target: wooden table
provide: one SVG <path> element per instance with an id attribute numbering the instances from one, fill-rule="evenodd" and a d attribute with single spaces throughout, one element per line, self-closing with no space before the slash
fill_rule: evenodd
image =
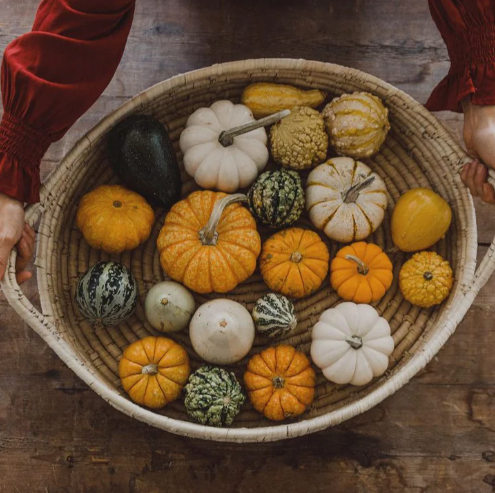
<path id="1" fill-rule="evenodd" d="M 71 492 L 245 492 L 429 492 L 495 492 L 495 334 L 493 320 L 495 281 L 491 279 L 456 332 L 431 364 L 395 395 L 368 412 L 337 427 L 303 438 L 263 445 L 217 444 L 175 436 L 144 425 L 114 410 L 80 381 L 15 313 L 0 294 L 0 492 Z M 435 84 L 446 74 L 449 65 L 446 49 L 428 13 L 427 0 L 334 0 L 208 0 L 138 0 L 135 20 L 122 63 L 108 89 L 88 113 L 84 115 L 63 140 L 51 146 L 43 163 L 43 176 L 53 169 L 76 140 L 108 113 L 140 91 L 175 74 L 219 62 L 256 57 L 299 57 L 343 64 L 375 74 L 424 102 Z M 9 41 L 30 29 L 38 0 L 0 0 L 0 44 L 2 51 Z M 481 255 L 495 233 L 494 208 L 477 203 Z M 461 116 L 446 113 L 438 115 L 460 139 Z M 24 288 L 32 300 L 38 296 L 34 280 Z"/>

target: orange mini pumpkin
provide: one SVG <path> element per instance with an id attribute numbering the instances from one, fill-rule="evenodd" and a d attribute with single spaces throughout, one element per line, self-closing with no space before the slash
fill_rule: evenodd
<path id="1" fill-rule="evenodd" d="M 380 247 L 374 244 L 363 242 L 356 242 L 339 250 L 331 263 L 331 272 L 330 281 L 332 286 L 337 292 L 340 297 L 347 301 L 352 301 L 356 303 L 370 303 L 380 300 L 391 286 L 393 279 L 393 266 L 390 260 Z"/>
<path id="2" fill-rule="evenodd" d="M 149 336 L 130 344 L 125 350 L 119 364 L 119 373 L 124 389 L 132 400 L 138 404 L 154 409 L 159 409 L 178 398 L 190 375 L 189 357 L 183 347 L 169 338 Z"/>
<path id="3" fill-rule="evenodd" d="M 255 220 L 249 211 L 236 202 L 247 199 L 245 195 L 239 194 L 229 195 L 208 191 L 192 192 L 186 199 L 175 204 L 167 215 L 157 242 L 162 267 L 170 277 L 198 293 L 223 293 L 233 290 L 237 285 L 253 274 L 261 248 L 261 240 L 256 228 Z"/>
<path id="4" fill-rule="evenodd" d="M 248 393 L 249 398 L 255 409 L 271 420 L 277 421 L 301 415 L 313 401 L 315 392 L 316 375 L 306 355 L 289 345 L 281 345 L 277 347 L 271 347 L 256 355 L 250 359 L 244 376 L 244 380 Z"/>
<path id="5" fill-rule="evenodd" d="M 270 289 L 290 297 L 300 298 L 309 295 L 318 289 L 328 273 L 329 252 L 327 247 L 318 234 L 312 231 L 299 228 L 291 228 L 279 232 L 270 237 L 263 245 L 260 261 L 261 273 L 265 282 Z"/>
<path id="6" fill-rule="evenodd" d="M 77 225 L 86 240 L 91 247 L 102 250 L 108 253 L 120 253 L 126 250 L 132 250 L 149 238 L 155 219 L 153 209 L 142 196 L 119 185 L 103 185 L 84 195 L 80 203 L 77 214 Z"/>

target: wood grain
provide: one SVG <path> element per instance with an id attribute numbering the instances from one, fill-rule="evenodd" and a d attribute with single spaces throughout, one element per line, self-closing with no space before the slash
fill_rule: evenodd
<path id="1" fill-rule="evenodd" d="M 335 428 L 299 439 L 264 445 L 218 444 L 174 436 L 135 421 L 114 410 L 82 383 L 10 308 L 0 293 L 0 492 L 42 493 L 202 491 L 229 492 L 291 491 L 387 493 L 495 492 L 495 354 L 495 333 L 492 329 L 495 279 L 491 279 L 452 338 L 431 364 L 407 386 L 373 410 Z M 81 135 L 134 94 L 172 75 L 219 62 L 256 57 L 299 57 L 333 62 L 355 67 L 383 78 L 424 102 L 435 84 L 445 75 L 449 64 L 445 48 L 428 12 L 427 0 L 347 0 L 281 0 L 241 2 L 221 0 L 138 0 L 134 25 L 122 63 L 103 96 L 47 154 L 41 173 L 46 176 Z M 30 29 L 38 0 L 0 0 L 0 51 L 12 39 Z M 477 204 L 481 246 L 488 243 L 495 233 L 492 208 Z M 441 112 L 439 116 L 459 139 L 463 117 Z M 36 285 L 33 280 L 25 288 L 31 300 L 36 301 Z"/>

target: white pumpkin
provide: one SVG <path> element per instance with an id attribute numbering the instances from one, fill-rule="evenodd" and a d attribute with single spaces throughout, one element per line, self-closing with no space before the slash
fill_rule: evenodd
<path id="1" fill-rule="evenodd" d="M 208 363 L 219 364 L 230 364 L 238 361 L 247 355 L 253 344 L 255 335 L 254 323 L 248 310 L 242 305 L 234 301 L 226 299 L 215 299 L 200 306 L 191 320 L 189 333 L 192 345 L 197 354 Z"/>
<path id="2" fill-rule="evenodd" d="M 264 169 L 268 161 L 269 155 L 267 147 L 267 135 L 264 128 L 259 128 L 235 137 L 231 145 L 224 146 L 219 140 L 220 136 L 223 132 L 255 121 L 251 110 L 246 106 L 239 104 L 234 104 L 226 99 L 214 103 L 209 107 L 199 108 L 187 120 L 186 127 L 180 135 L 180 147 L 184 155 L 183 159 L 185 170 L 196 182 L 200 186 L 206 189 L 213 189 L 229 193 L 248 186 L 254 182 L 260 171 Z"/>
<path id="3" fill-rule="evenodd" d="M 389 357 L 394 348 L 394 342 L 390 332 L 390 327 L 387 321 L 379 315 L 377 311 L 369 305 L 347 302 L 325 311 L 321 315 L 319 321 L 312 329 L 311 359 L 320 368 L 327 379 L 338 384 L 350 384 L 360 386 L 369 383 L 373 378 L 382 375 L 388 367 Z"/>
<path id="4" fill-rule="evenodd" d="M 324 108 L 322 115 L 325 121 L 331 144 L 339 155 L 349 156 L 355 158 L 361 158 L 370 157 L 378 151 L 383 143 L 390 128 L 388 117 L 388 110 L 379 98 L 371 94 L 363 92 L 356 92 L 352 94 L 345 94 L 333 100 Z"/>
<path id="5" fill-rule="evenodd" d="M 195 301 L 192 295 L 185 287 L 178 283 L 170 281 L 164 281 L 153 286 L 148 293 L 145 300 L 145 314 L 148 321 L 154 328 L 163 332 L 174 332 L 182 330 L 186 328 L 194 313 L 195 309 Z"/>
<path id="6" fill-rule="evenodd" d="M 340 157 L 331 159 L 312 170 L 308 177 L 306 192 L 306 207 L 313 224 L 320 229 L 330 238 L 339 242 L 346 243 L 357 241 L 364 239 L 374 232 L 382 223 L 387 205 L 387 193 L 385 184 L 381 178 L 362 162 L 356 161 L 351 158 Z"/>

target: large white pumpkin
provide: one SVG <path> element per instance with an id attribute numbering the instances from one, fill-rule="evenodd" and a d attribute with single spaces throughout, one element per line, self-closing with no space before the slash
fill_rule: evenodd
<path id="1" fill-rule="evenodd" d="M 253 183 L 261 170 L 266 166 L 269 156 L 267 145 L 267 135 L 264 128 L 259 128 L 235 137 L 232 144 L 225 147 L 220 143 L 219 138 L 222 132 L 255 121 L 250 108 L 240 104 L 234 104 L 226 99 L 214 103 L 209 107 L 199 108 L 187 120 L 186 127 L 180 135 L 180 147 L 184 155 L 183 160 L 186 172 L 193 177 L 197 184 L 206 189 L 213 189 L 229 193 L 247 187 Z"/>
<path id="2" fill-rule="evenodd" d="M 192 345 L 197 354 L 206 362 L 216 364 L 230 364 L 238 361 L 247 355 L 253 344 L 255 336 L 255 326 L 250 314 L 244 306 L 234 301 L 226 299 L 216 299 L 201 305 L 195 313 L 191 321 L 189 333 Z"/>
<path id="3" fill-rule="evenodd" d="M 360 386 L 369 383 L 373 378 L 382 375 L 388 367 L 390 355 L 394 348 L 394 342 L 390 332 L 390 327 L 387 321 L 379 315 L 377 311 L 369 305 L 346 302 L 325 311 L 321 315 L 319 321 L 312 330 L 311 356 L 314 363 L 320 368 L 327 379 L 338 384 L 350 384 Z"/>
<path id="4" fill-rule="evenodd" d="M 383 220 L 387 204 L 386 186 L 382 179 L 365 164 L 352 158 L 340 157 L 331 159 L 312 170 L 308 177 L 306 192 L 306 206 L 312 223 L 330 238 L 339 242 L 346 243 L 363 240 L 375 231 Z"/>

